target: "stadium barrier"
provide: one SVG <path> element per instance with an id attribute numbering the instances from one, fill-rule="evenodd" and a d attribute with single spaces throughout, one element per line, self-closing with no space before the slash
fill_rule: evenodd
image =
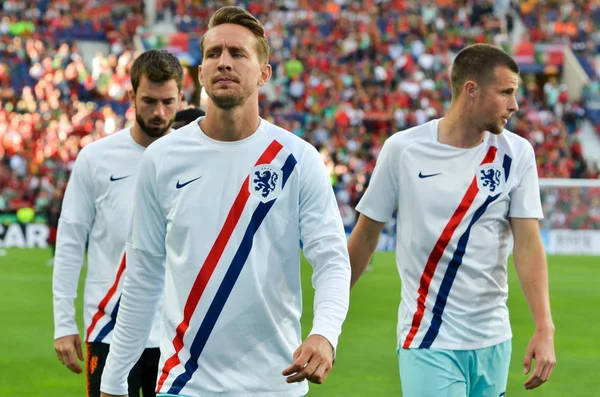
<path id="1" fill-rule="evenodd" d="M 8 225 L 4 225 L 0 224 L 0 248 L 48 248 L 49 227 L 45 224 L 37 223 L 13 223 Z"/>
<path id="2" fill-rule="evenodd" d="M 583 255 L 600 255 L 600 180 L 562 179 L 540 179 L 540 190 L 545 218 L 540 223 L 542 240 L 548 254 Z M 39 222 L 41 218 L 37 218 L 31 223 L 11 222 L 7 223 L 0 222 L 0 248 L 46 248 L 48 244 L 49 230 L 46 224 Z M 395 219 L 385 227 L 378 244 L 377 251 L 393 251 L 395 247 Z M 3 219 L 17 219 L 6 215 Z M 351 230 L 347 230 L 348 236 Z"/>
<path id="3" fill-rule="evenodd" d="M 540 223 L 542 240 L 548 254 L 583 255 L 600 255 L 600 180 L 578 179 L 540 179 L 540 190 L 544 214 L 544 218 Z"/>

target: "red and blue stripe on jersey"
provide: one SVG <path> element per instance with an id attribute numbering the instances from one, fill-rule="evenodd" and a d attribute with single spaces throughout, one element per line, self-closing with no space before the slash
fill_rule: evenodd
<path id="1" fill-rule="evenodd" d="M 413 316 L 412 325 L 402 347 L 406 349 L 411 347 L 413 341 L 418 332 L 425 313 L 425 304 L 431 282 L 438 264 L 455 231 L 463 220 L 479 192 L 476 176 L 475 176 L 463 198 L 438 239 L 428 259 L 420 281 L 420 286 L 418 292 L 417 309 Z M 500 194 L 488 196 L 484 202 L 473 214 L 465 231 L 458 240 L 457 247 L 443 277 L 432 312 L 431 322 L 418 348 L 430 348 L 439 333 L 442 322 L 442 317 L 450 291 L 466 251 L 472 227 L 483 215 L 491 203 L 497 199 Z M 497 147 L 491 146 L 483 160 L 481 165 L 492 163 L 496 157 Z M 508 155 L 504 155 L 503 162 L 505 181 L 508 180 L 512 160 Z"/>
<path id="2" fill-rule="evenodd" d="M 106 314 L 106 308 L 117 291 L 121 279 L 126 266 L 126 255 L 124 254 L 116 274 L 115 281 L 99 304 L 98 306 L 98 310 L 93 317 L 86 333 L 86 342 L 102 342 L 110 332 L 114 329 L 120 301 L 120 295 L 113 309 L 110 314 L 110 319 L 92 340 L 91 341 L 92 335 L 98 323 Z"/>
<path id="3" fill-rule="evenodd" d="M 253 213 L 237 250 L 189 348 L 190 357 L 184 365 L 184 372 L 175 378 L 167 393 L 172 394 L 178 394 L 189 381 L 194 373 L 198 368 L 198 361 L 213 329 L 230 295 L 252 249 L 254 236 L 277 199 L 259 203 Z M 236 227 L 250 196 L 249 183 L 249 175 L 244 181 L 217 238 L 205 260 L 195 281 L 185 305 L 183 319 L 176 329 L 176 334 L 173 340 L 174 354 L 165 361 L 157 387 L 159 393 L 173 369 L 180 364 L 179 353 L 184 345 L 184 336 L 189 327 L 191 318 L 216 267 Z M 257 161 L 255 165 L 269 164 L 276 158 L 284 147 L 274 139 Z M 282 190 L 297 163 L 293 155 L 289 154 L 281 168 L 282 174 Z"/>

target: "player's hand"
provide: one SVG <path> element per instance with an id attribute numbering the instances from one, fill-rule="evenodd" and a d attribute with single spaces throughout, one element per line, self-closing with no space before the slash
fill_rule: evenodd
<path id="1" fill-rule="evenodd" d="M 78 335 L 71 335 L 62 337 L 55 340 L 54 346 L 58 359 L 73 372 L 77 374 L 82 373 L 82 369 L 77 359 L 83 362 L 83 356 L 80 336 Z"/>
<path id="2" fill-rule="evenodd" d="M 553 369 L 556 364 L 556 360 L 554 348 L 554 331 L 543 331 L 545 332 L 536 331 L 532 337 L 527 348 L 524 361 L 524 373 L 527 374 L 531 371 L 532 359 L 535 360 L 535 368 L 532 374 L 524 384 L 525 389 L 529 390 L 539 387 L 549 379 Z"/>
<path id="3" fill-rule="evenodd" d="M 282 373 L 286 378 L 287 383 L 301 382 L 305 379 L 313 383 L 320 384 L 324 382 L 332 368 L 333 362 L 333 348 L 329 341 L 324 337 L 320 335 L 310 335 L 294 352 L 292 365 L 285 369 Z"/>

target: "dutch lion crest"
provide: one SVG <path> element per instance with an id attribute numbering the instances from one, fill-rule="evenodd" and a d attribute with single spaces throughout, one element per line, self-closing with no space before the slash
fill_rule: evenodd
<path id="1" fill-rule="evenodd" d="M 251 182 L 250 187 L 251 193 L 262 201 L 269 201 L 274 198 L 277 197 L 281 189 L 281 171 L 269 165 L 255 166 L 251 174 Z"/>
<path id="2" fill-rule="evenodd" d="M 497 165 L 492 163 L 493 164 L 485 164 L 479 167 L 476 177 L 479 189 L 491 195 L 495 195 L 501 193 L 503 189 L 504 181 L 504 176 L 503 169 Z"/>

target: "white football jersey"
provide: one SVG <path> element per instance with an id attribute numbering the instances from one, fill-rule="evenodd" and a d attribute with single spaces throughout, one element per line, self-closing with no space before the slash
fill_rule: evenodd
<path id="1" fill-rule="evenodd" d="M 535 158 L 532 146 L 524 139 L 506 130 L 500 135 L 486 134 L 483 143 L 473 148 L 464 149 L 438 143 L 438 119 L 423 125 L 395 134 L 385 142 L 369 185 L 357 208 L 359 212 L 378 222 L 387 222 L 396 210 L 398 214 L 396 260 L 402 283 L 397 334 L 399 348 L 433 348 L 463 350 L 484 348 L 508 340 L 512 337 L 507 306 L 507 260 L 510 252 L 511 232 L 509 218 L 543 218 Z"/>
<path id="2" fill-rule="evenodd" d="M 78 281 L 83 264 L 86 245 L 88 240 L 87 270 L 84 295 L 84 338 L 86 342 L 97 342 L 110 343 L 119 307 L 123 276 L 126 268 L 125 245 L 133 211 L 133 197 L 140 166 L 140 161 L 145 148 L 135 142 L 128 128 L 86 145 L 78 155 L 65 194 L 59 223 L 53 273 L 53 289 L 55 338 L 79 333 L 75 320 L 74 301 L 77 295 Z M 146 347 L 158 347 L 158 331 L 154 329 Z"/>
<path id="3" fill-rule="evenodd" d="M 307 142 L 262 119 L 259 127 L 248 139 L 232 142 L 216 141 L 205 135 L 196 121 L 151 145 L 144 154 L 136 196 L 130 241 L 127 250 L 129 264 L 119 316 L 102 381 L 102 391 L 117 395 L 127 393 L 126 375 L 141 352 L 149 327 L 148 318 L 164 289 L 164 308 L 162 317 L 161 352 L 158 392 L 184 396 L 221 397 L 300 397 L 308 391 L 307 382 L 287 384 L 281 372 L 292 363 L 294 350 L 301 344 L 300 318 L 302 311 L 300 272 L 300 240 L 307 258 L 314 268 L 313 283 L 316 290 L 312 334 L 319 334 L 327 338 L 335 348 L 348 307 L 350 270 L 345 234 L 331 184 L 324 164 L 318 152 Z"/>

